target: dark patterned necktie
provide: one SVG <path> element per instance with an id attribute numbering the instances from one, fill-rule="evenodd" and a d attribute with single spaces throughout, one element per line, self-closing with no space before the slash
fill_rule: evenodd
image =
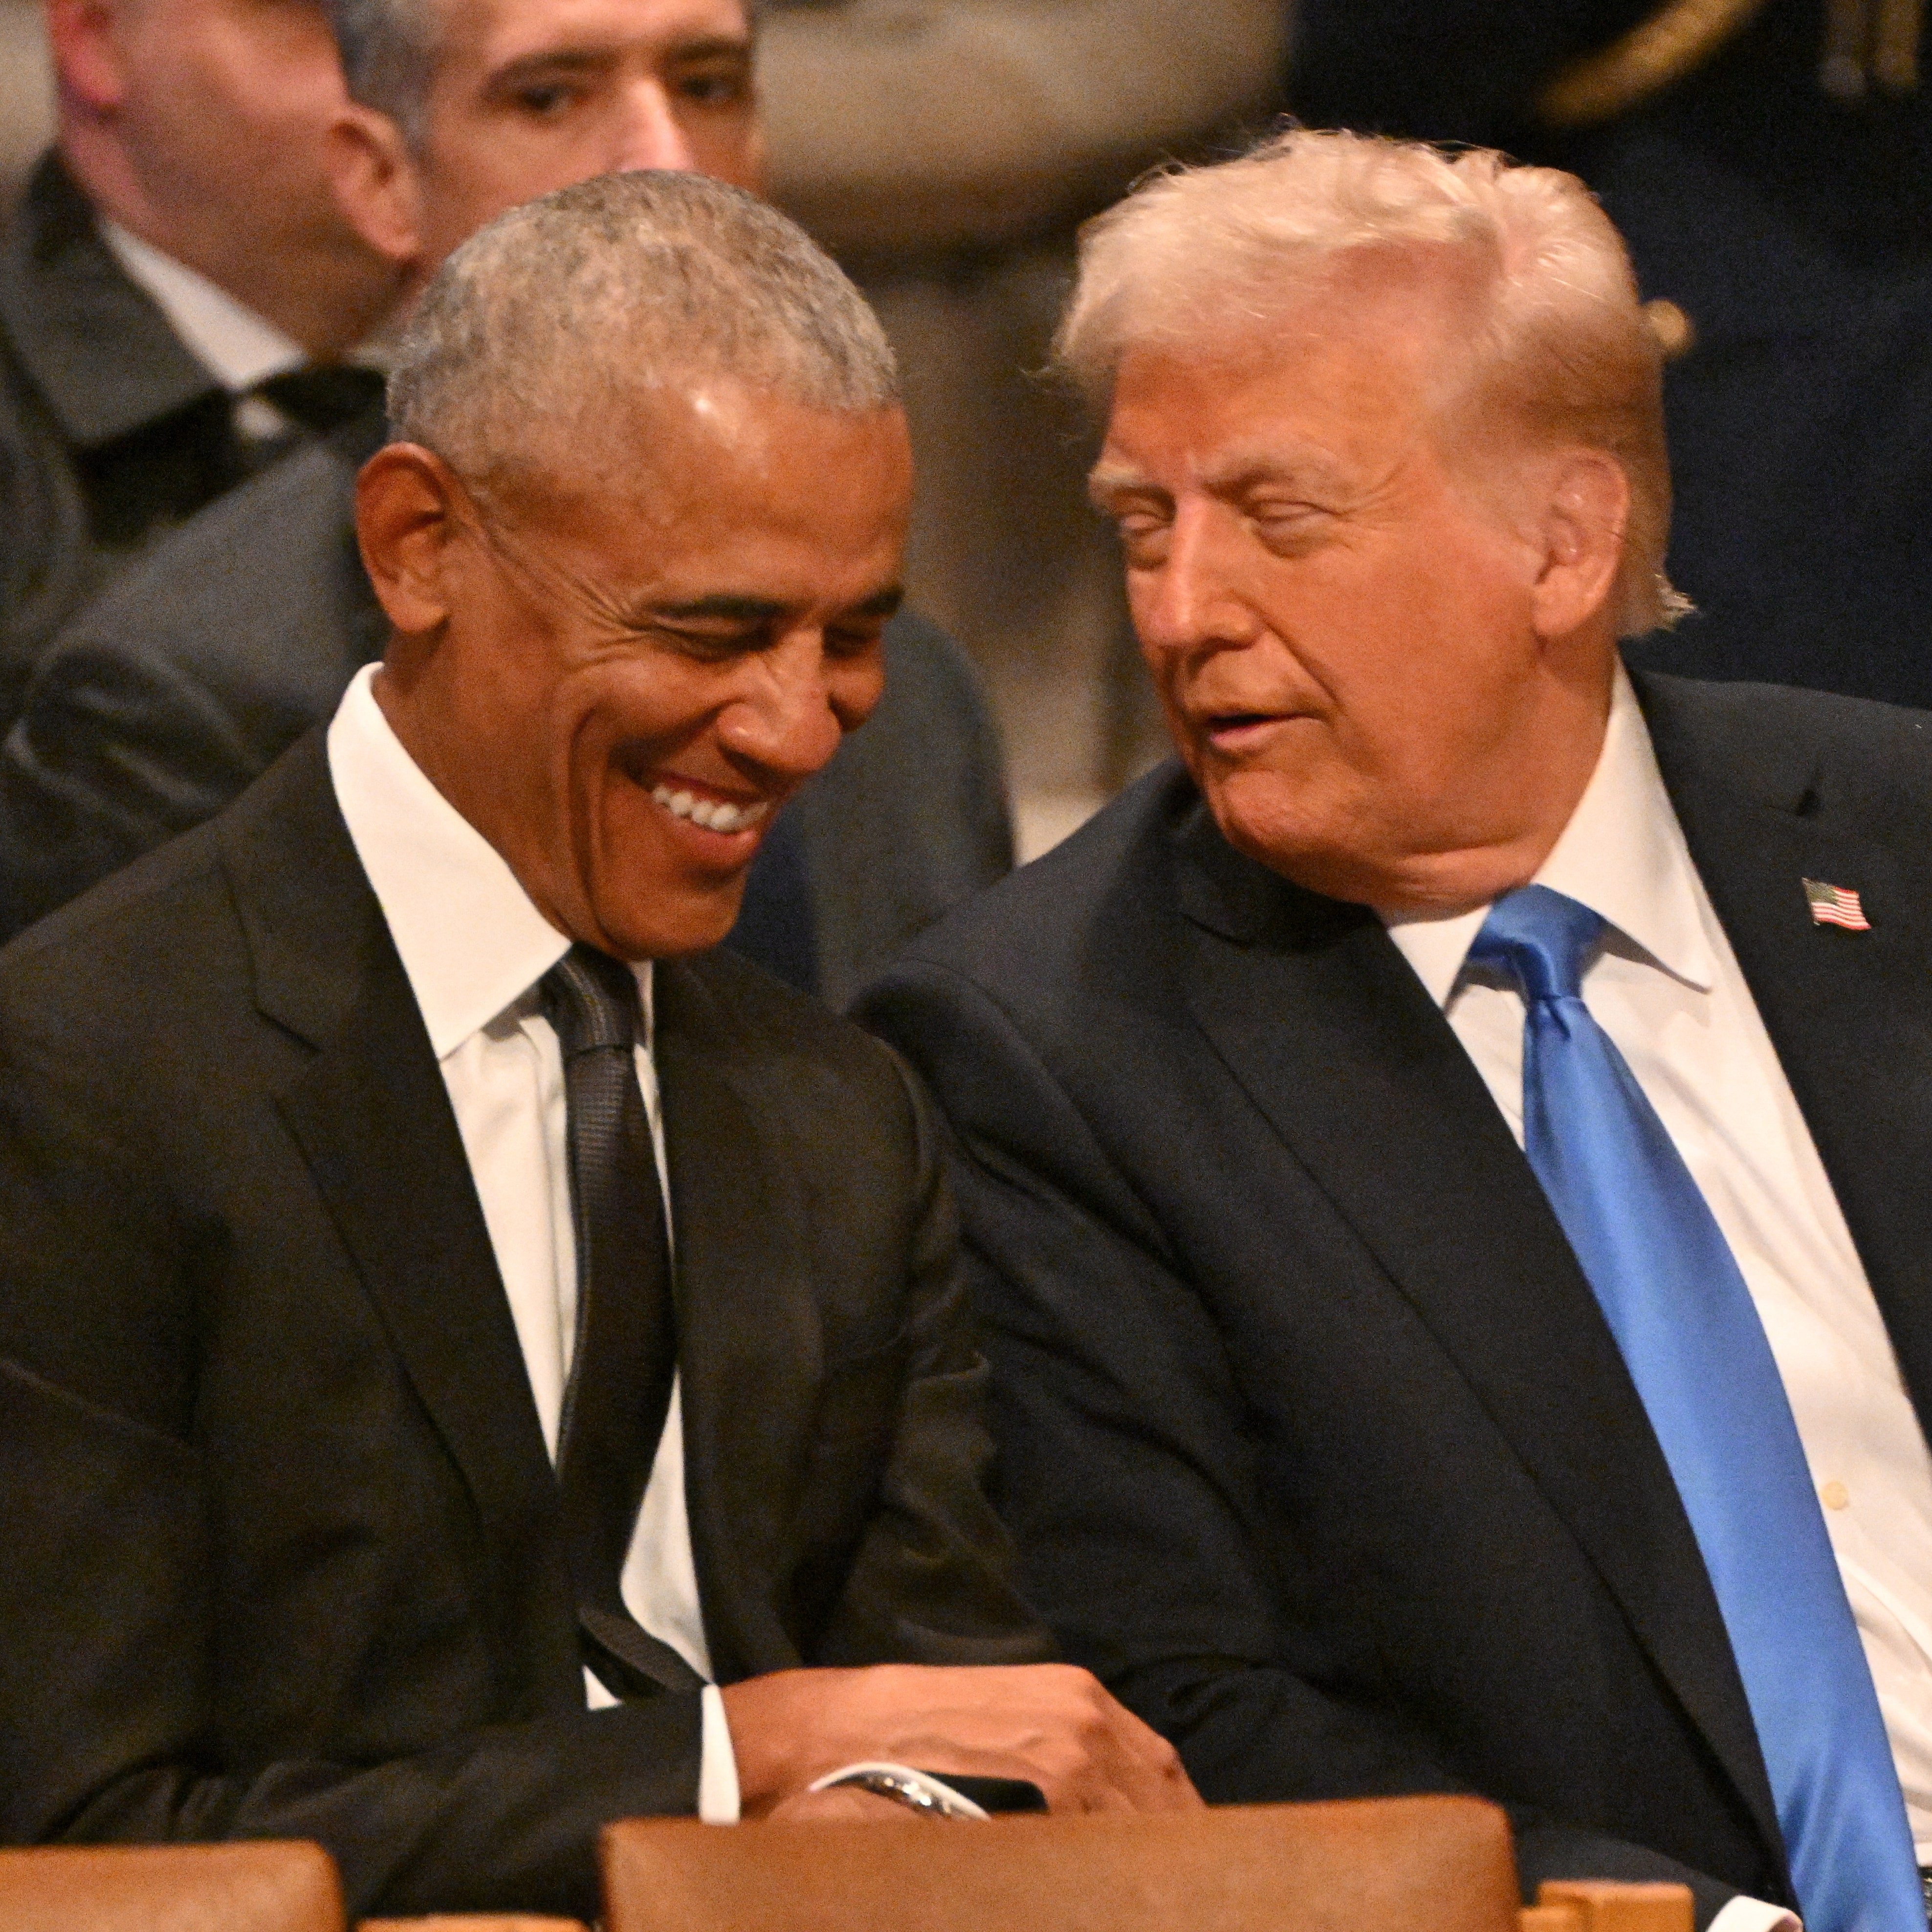
<path id="1" fill-rule="evenodd" d="M 702 1681 L 676 1652 L 640 1628 L 623 1605 L 619 1581 L 666 1417 L 676 1364 L 676 1327 L 665 1214 L 651 1135 L 634 1059 L 638 1032 L 638 986 L 630 968 L 608 955 L 578 944 L 540 982 L 540 996 L 562 1050 L 567 1102 L 568 1168 L 576 1253 L 578 1309 L 572 1371 L 564 1395 L 557 1454 L 563 1528 L 586 1664 L 620 1697 L 697 1688 Z"/>

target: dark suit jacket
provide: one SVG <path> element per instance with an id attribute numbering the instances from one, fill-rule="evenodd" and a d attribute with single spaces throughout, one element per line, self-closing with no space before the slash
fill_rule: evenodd
<path id="1" fill-rule="evenodd" d="M 8 1543 L 0 1589 L 0 1840 L 90 1841 L 291 1836 L 320 1839 L 340 1862 L 353 1911 L 520 1907 L 592 1915 L 596 1828 L 620 1815 L 692 1809 L 700 1738 L 695 1694 L 586 1712 L 551 1473 L 510 1316 L 446 1093 L 399 962 L 334 803 L 319 734 L 299 746 L 238 806 L 0 952 L 0 1481 Z M 728 955 L 659 965 L 657 1044 L 671 1173 L 690 1522 L 710 1655 L 722 1682 L 803 1664 L 1030 1661 L 1046 1648 L 1004 1582 L 1006 1541 L 981 1494 L 982 1362 L 966 1328 L 953 1215 L 926 1107 L 895 1060 L 857 1030 Z"/>
<path id="2" fill-rule="evenodd" d="M 1703 1920 L 1736 1892 L 1784 1901 L 1788 1885 L 1766 1775 L 1716 1603 L 1662 1455 L 1599 1308 L 1502 1116 L 1443 1016 L 1372 914 L 1299 890 L 1226 844 L 1185 776 L 1166 767 L 1064 845 L 917 942 L 861 1010 L 928 1078 L 959 1137 L 961 1202 L 992 1354 L 1000 1488 L 1029 1595 L 1079 1660 L 1172 1738 L 1210 1800 L 1262 1800 L 1469 1787 L 1515 1807 L 1526 1884 L 1551 1875 L 1693 1879 Z M 1641 686 L 1666 783 L 1850 1222 L 1922 1417 L 1932 1400 L 1932 721 L 1918 714 L 1789 691 L 1653 680 Z M 1862 890 L 1874 929 L 1859 935 L 1811 924 L 1800 882 L 1807 875 Z"/>
<path id="3" fill-rule="evenodd" d="M 127 277 L 98 235 L 92 207 L 52 154 L 41 160 L 0 251 L 0 721 L 12 722 L 33 665 L 61 624 L 160 532 L 184 520 L 248 473 L 233 430 L 230 400 L 214 376 L 181 343 L 158 307 Z"/>
<path id="4" fill-rule="evenodd" d="M 356 668 L 380 653 L 387 628 L 357 556 L 351 506 L 356 470 L 385 436 L 380 418 L 354 424 L 280 462 L 181 530 L 68 628 L 46 657 L 0 758 L 0 933 L 16 931 L 152 847 L 218 811 L 311 724 L 330 716 Z M 750 880 L 740 946 L 761 964 L 840 1006 L 916 932 L 1010 868 L 1012 850 L 999 739 L 980 681 L 963 651 L 929 622 L 903 613 L 886 629 L 886 696 L 786 814 L 788 845 L 769 838 Z"/>
<path id="5" fill-rule="evenodd" d="M 1707 61 L 1644 104 L 1598 127 L 1555 129 L 1538 119 L 1536 100 L 1559 70 L 1663 10 L 1665 0 L 1298 0 L 1287 104 L 1307 122 L 1491 146 L 1580 174 L 1626 237 L 1646 297 L 1669 297 L 1690 315 L 1696 341 L 1666 373 L 1665 396 L 1676 496 L 1670 570 L 1701 614 L 1641 646 L 1643 663 L 1684 675 L 1792 683 L 1918 706 L 1932 702 L 1932 84 L 1896 97 L 1876 88 L 1856 104 L 1832 100 L 1818 85 L 1826 10 L 1823 0 L 1769 0 Z M 1932 77 L 1932 34 L 1921 34 L 1920 65 Z"/>

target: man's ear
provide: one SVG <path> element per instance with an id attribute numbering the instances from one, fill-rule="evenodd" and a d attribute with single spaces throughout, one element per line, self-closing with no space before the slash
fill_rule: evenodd
<path id="1" fill-rule="evenodd" d="M 1532 622 L 1538 636 L 1553 640 L 1573 634 L 1600 613 L 1612 596 L 1622 558 L 1630 507 L 1629 481 L 1621 464 L 1605 452 L 1588 449 L 1564 452 L 1552 460 L 1543 523 L 1543 566 L 1532 593 Z"/>
<path id="2" fill-rule="evenodd" d="M 46 0 L 45 11 L 48 44 L 62 92 L 95 116 L 112 112 L 123 104 L 129 88 L 126 56 L 119 37 L 119 10 L 113 0 Z"/>
<path id="3" fill-rule="evenodd" d="M 448 567 L 452 546 L 462 538 L 466 498 L 460 482 L 438 456 L 418 445 L 393 442 L 377 452 L 362 469 L 356 486 L 356 521 L 362 556 L 375 590 L 398 640 L 433 646 L 449 615 Z"/>
<path id="4" fill-rule="evenodd" d="M 421 174 L 400 128 L 390 116 L 352 104 L 339 112 L 324 136 L 323 160 L 338 205 L 350 224 L 372 249 L 400 266 L 417 260 L 423 247 Z"/>

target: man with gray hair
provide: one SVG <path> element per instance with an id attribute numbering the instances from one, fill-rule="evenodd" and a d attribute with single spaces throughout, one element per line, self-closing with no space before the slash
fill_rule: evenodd
<path id="1" fill-rule="evenodd" d="M 594 1915 L 597 1828 L 626 1814 L 892 1816 L 1032 1784 L 1056 1810 L 1198 1804 L 1171 1749 L 1051 1648 L 1007 1586 L 1006 1543 L 978 1485 L 987 1453 L 952 1213 L 928 1105 L 889 1052 L 717 945 L 775 816 L 877 703 L 910 496 L 908 450 L 890 350 L 857 293 L 795 227 L 742 191 L 687 174 L 604 176 L 510 214 L 458 252 L 421 305 L 396 364 L 398 440 L 362 470 L 358 528 L 392 634 L 384 659 L 238 803 L 0 952 L 0 1490 L 13 1500 L 0 1600 L 0 1837 L 11 1842 L 314 1838 L 336 1856 L 353 1912 L 525 1909 Z"/>
<path id="2" fill-rule="evenodd" d="M 356 670 L 381 649 L 385 627 L 356 551 L 350 504 L 356 470 L 385 436 L 380 408 L 181 532 L 112 596 L 94 604 L 49 651 L 0 758 L 0 934 L 19 929 L 134 857 L 218 811 L 335 703 Z M 352 100 L 337 119 L 331 149 L 339 199 L 358 233 L 404 271 L 412 296 L 464 238 L 516 203 L 604 172 L 649 167 L 692 170 L 755 189 L 763 157 L 752 85 L 751 34 L 742 0 L 603 0 L 588 8 L 542 0 L 338 0 L 332 11 Z M 842 751 L 761 849 L 731 944 L 798 986 L 840 1006 L 900 944 L 944 910 L 1004 874 L 1012 860 L 1000 747 L 982 686 L 964 652 L 931 623 L 909 612 L 895 616 L 886 633 L 887 692 L 872 722 Z"/>
<path id="3" fill-rule="evenodd" d="M 1660 571 L 1670 501 L 1653 341 L 1617 234 L 1578 182 L 1553 172 L 1349 134 L 1297 131 L 1240 160 L 1153 180 L 1088 230 L 1062 353 L 1108 418 L 1093 493 L 1120 530 L 1136 625 L 1180 754 L 1052 855 L 918 941 L 862 1010 L 928 1076 L 958 1135 L 962 1205 L 992 1357 L 1003 1498 L 1030 1601 L 1181 1754 L 1210 1801 L 1474 1789 L 1513 1807 L 1526 1884 L 1555 1876 L 1683 1880 L 1726 1932 L 1803 1921 L 1810 1932 L 1918 1932 L 1932 1828 L 1932 1239 L 1922 1203 L 1932 1145 L 1932 735 L 1921 715 L 1802 692 L 1627 676 L 1616 646 L 1679 608 Z"/>

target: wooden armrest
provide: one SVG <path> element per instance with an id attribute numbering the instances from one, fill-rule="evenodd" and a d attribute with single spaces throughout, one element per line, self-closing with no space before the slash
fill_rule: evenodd
<path id="1" fill-rule="evenodd" d="M 1676 1884 L 1626 1884 L 1603 1881 L 1546 1881 L 1538 1888 L 1538 1904 L 1520 1913 L 1520 1932 L 1693 1932 L 1694 1917 L 1692 1896 L 1688 1887 Z"/>
<path id="2" fill-rule="evenodd" d="M 514 1914 L 442 1915 L 403 1918 L 371 1918 L 358 1921 L 358 1932 L 588 1932 L 580 1922 L 547 1915 Z"/>

